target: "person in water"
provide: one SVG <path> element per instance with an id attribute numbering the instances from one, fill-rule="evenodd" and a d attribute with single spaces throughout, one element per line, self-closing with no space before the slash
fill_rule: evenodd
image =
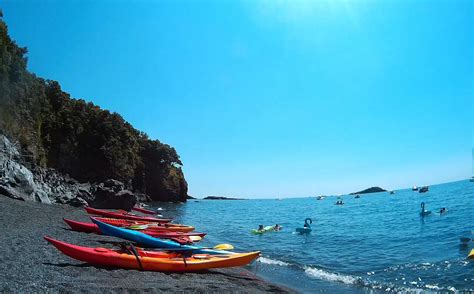
<path id="1" fill-rule="evenodd" d="M 442 214 L 446 212 L 446 207 L 445 209 L 444 207 L 440 209 L 439 213 Z"/>
<path id="2" fill-rule="evenodd" d="M 282 227 L 278 224 L 277 223 L 274 227 L 274 231 L 280 231 Z"/>
<path id="3" fill-rule="evenodd" d="M 258 231 L 263 231 L 264 230 L 264 226 L 263 225 L 259 225 Z"/>

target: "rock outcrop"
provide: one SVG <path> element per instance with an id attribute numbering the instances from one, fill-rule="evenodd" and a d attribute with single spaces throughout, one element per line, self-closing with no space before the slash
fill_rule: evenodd
<path id="1" fill-rule="evenodd" d="M 16 145 L 11 142 L 6 136 L 0 134 L 0 194 L 12 198 L 25 201 L 36 201 L 49 204 L 53 203 L 66 204 L 74 206 L 84 206 L 88 205 L 97 208 L 109 208 L 130 210 L 138 201 L 143 202 L 149 201 L 152 199 L 145 194 L 141 193 L 136 194 L 126 189 L 124 183 L 110 178 L 102 183 L 94 184 L 86 183 L 80 183 L 76 180 L 51 168 L 43 168 L 36 166 L 28 168 L 23 160 L 21 155 Z"/>
<path id="2" fill-rule="evenodd" d="M 11 198 L 28 201 L 26 200 L 32 201 L 37 200 L 46 203 L 50 203 L 49 197 L 45 197 L 45 195 L 42 190 L 38 188 L 35 183 L 33 173 L 21 163 L 21 157 L 19 152 L 15 145 L 10 142 L 5 136 L 0 135 L 0 193 Z"/>
<path id="3" fill-rule="evenodd" d="M 118 180 L 109 179 L 104 182 L 97 185 L 92 185 L 91 191 L 94 197 L 89 202 L 90 206 L 97 208 L 119 208 L 130 211 L 137 202 L 137 198 L 133 192 L 124 189 L 124 184 Z"/>

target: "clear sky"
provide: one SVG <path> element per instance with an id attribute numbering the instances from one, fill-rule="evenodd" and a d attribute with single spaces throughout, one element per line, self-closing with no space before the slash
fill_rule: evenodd
<path id="1" fill-rule="evenodd" d="M 137 128 L 176 148 L 182 159 L 191 196 L 217 195 L 249 197 L 286 197 L 346 193 L 376 185 L 389 189 L 451 181 L 470 177 L 472 171 L 473 83 L 473 1 L 465 1 L 220 1 L 4 1 L 0 2 L 12 36 L 20 45 L 29 47 L 29 69 L 41 77 L 57 80 L 74 98 L 83 98 L 122 115 Z"/>

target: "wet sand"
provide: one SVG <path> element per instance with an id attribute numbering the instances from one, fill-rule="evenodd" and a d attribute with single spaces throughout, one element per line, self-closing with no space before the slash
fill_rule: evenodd
<path id="1" fill-rule="evenodd" d="M 76 232 L 69 230 L 68 226 L 62 221 L 62 217 L 85 221 L 90 220 L 84 210 L 64 205 L 49 205 L 32 202 L 24 202 L 0 196 L 0 223 L 2 235 L 0 239 L 0 292 L 100 292 L 105 293 L 132 292 L 227 292 L 260 293 L 264 292 L 291 293 L 295 291 L 275 285 L 263 280 L 244 268 L 217 269 L 199 273 L 173 273 L 143 272 L 135 270 L 111 269 L 99 268 L 67 257 L 43 239 L 45 235 L 74 244 L 95 247 L 107 247 L 99 241 L 118 241 L 119 239 L 111 237 Z"/>

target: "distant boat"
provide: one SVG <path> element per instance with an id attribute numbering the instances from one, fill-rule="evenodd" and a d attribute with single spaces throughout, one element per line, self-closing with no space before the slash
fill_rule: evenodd
<path id="1" fill-rule="evenodd" d="M 419 189 L 419 193 L 424 193 L 429 191 L 429 186 L 424 186 Z"/>
<path id="2" fill-rule="evenodd" d="M 360 198 L 360 195 L 357 195 L 353 198 Z"/>
<path id="3" fill-rule="evenodd" d="M 281 198 L 277 198 L 276 200 L 280 201 L 284 199 Z"/>
<path id="4" fill-rule="evenodd" d="M 316 200 L 322 200 L 326 197 L 325 196 L 321 196 L 323 195 L 316 197 Z"/>
<path id="5" fill-rule="evenodd" d="M 394 192 L 393 190 L 389 192 L 391 195 L 395 194 L 395 190 Z"/>
<path id="6" fill-rule="evenodd" d="M 418 191 L 418 187 L 417 186 L 413 186 L 412 191 Z"/>

